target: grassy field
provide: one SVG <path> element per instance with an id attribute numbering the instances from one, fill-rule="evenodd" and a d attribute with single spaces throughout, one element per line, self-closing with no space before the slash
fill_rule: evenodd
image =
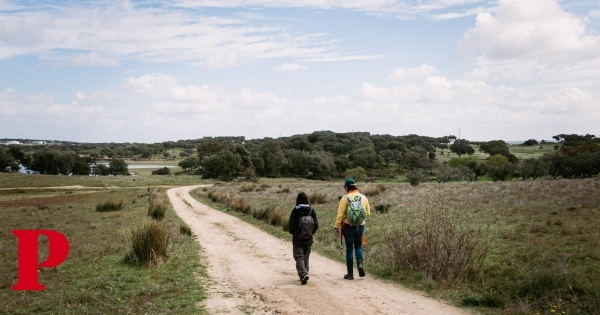
<path id="1" fill-rule="evenodd" d="M 167 260 L 159 266 L 150 268 L 138 267 L 126 262 L 125 258 L 131 248 L 131 233 L 148 220 L 148 186 L 189 184 L 198 183 L 197 178 L 157 176 L 145 178 L 119 177 L 85 177 L 6 174 L 0 173 L 0 213 L 2 224 L 0 238 L 0 314 L 203 314 L 200 304 L 204 297 L 202 266 L 199 257 L 200 249 L 192 237 L 180 234 L 181 221 L 170 208 L 162 221 L 169 232 L 170 241 Z M 40 270 L 39 281 L 47 286 L 45 291 L 11 291 L 17 279 L 17 238 L 10 232 L 16 229 L 55 229 L 67 236 L 70 244 L 70 252 L 66 261 L 56 268 Z M 117 203 L 123 202 L 123 209 L 111 212 L 97 212 L 96 205 L 109 201 Z M 40 260 L 45 259 L 47 242 L 43 236 L 40 240 Z M 88 186 L 96 188 L 64 188 L 60 186 Z M 41 187 L 57 187 L 51 189 Z"/>
<path id="2" fill-rule="evenodd" d="M 379 184 L 371 183 L 360 185 L 361 190 L 369 196 L 372 208 L 381 212 L 374 211 L 367 224 L 366 267 L 369 272 L 452 301 L 457 304 L 472 307 L 480 313 L 491 314 L 600 314 L 600 228 L 600 179 L 566 180 L 425 184 L 414 187 L 407 184 Z M 270 211 L 286 221 L 294 204 L 297 193 L 303 191 L 320 203 L 313 203 L 319 218 L 320 230 L 316 235 L 315 250 L 340 261 L 344 259 L 340 252 L 340 244 L 331 235 L 338 200 L 343 195 L 342 182 L 325 182 L 301 180 L 261 180 L 258 184 L 238 183 L 197 191 L 196 196 L 203 201 L 211 203 L 207 196 L 220 196 L 228 205 L 212 204 L 256 224 L 284 239 L 290 238 L 283 227 L 257 222 L 249 213 Z M 481 247 L 487 249 L 483 263 L 477 271 L 460 281 L 450 281 L 415 268 L 399 265 L 393 244 L 407 243 L 400 239 L 410 237 L 405 231 L 415 231 L 414 226 L 427 226 L 427 221 L 435 221 L 431 228 L 439 228 L 438 221 L 448 219 L 443 227 L 453 231 L 438 231 L 450 237 L 468 237 Z M 429 230 L 415 230 L 423 236 Z M 234 207 L 248 214 L 235 213 Z M 341 277 L 346 270 L 340 270 Z"/>
<path id="3" fill-rule="evenodd" d="M 552 153 L 556 151 L 555 148 L 556 143 L 545 143 L 547 144 L 533 145 L 535 146 L 512 145 L 508 145 L 509 149 L 509 152 L 513 154 L 520 159 L 535 158 L 539 158 L 546 153 Z M 452 158 L 458 157 L 458 155 L 454 153 L 447 149 L 443 150 L 443 152 L 440 148 L 436 149 L 437 158 L 440 163 L 446 162 Z M 487 153 L 479 152 L 479 145 L 472 145 L 475 152 L 472 156 L 482 161 L 488 158 L 489 156 Z M 462 155 L 463 158 L 468 155 Z"/>

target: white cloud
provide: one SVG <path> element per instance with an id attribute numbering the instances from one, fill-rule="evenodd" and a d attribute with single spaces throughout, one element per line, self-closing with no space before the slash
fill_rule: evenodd
<path id="1" fill-rule="evenodd" d="M 295 64 L 285 63 L 280 65 L 279 65 L 274 69 L 275 71 L 284 72 L 291 72 L 300 70 L 304 70 L 307 68 L 299 64 Z"/>
<path id="2" fill-rule="evenodd" d="M 488 59 L 495 60 L 538 60 L 542 61 L 597 58 L 600 53 L 600 37 L 587 34 L 584 21 L 571 14 L 564 11 L 555 0 L 530 0 L 526 1 L 514 0 L 501 0 L 494 13 L 482 13 L 477 16 L 476 26 L 468 31 L 463 38 L 462 46 L 467 49 L 476 49 L 481 48 Z"/>
<path id="3" fill-rule="evenodd" d="M 63 54 L 79 53 L 72 56 L 71 64 L 83 66 L 116 66 L 121 61 L 132 59 L 144 61 L 174 62 L 184 61 L 209 68 L 229 67 L 254 60 L 275 58 L 351 60 L 373 57 L 346 53 L 339 47 L 333 45 L 331 39 L 323 39 L 329 35 L 292 32 L 285 25 L 256 15 L 218 16 L 203 15 L 201 11 L 163 6 L 153 8 L 128 2 L 109 1 L 101 3 L 73 2 L 68 5 L 54 6 L 45 13 L 38 13 L 33 8 L 21 7 L 22 13 L 16 14 L 0 12 L 0 58 L 4 59 L 20 55 L 37 55 L 43 59 L 54 60 L 64 59 Z"/>
<path id="4" fill-rule="evenodd" d="M 396 68 L 391 75 L 390 73 L 389 79 L 396 80 L 416 79 L 433 75 L 435 75 L 437 71 L 434 66 L 423 64 L 418 67 L 408 68 Z"/>
<path id="5" fill-rule="evenodd" d="M 87 66 L 91 67 L 95 66 L 106 67 L 114 67 L 120 64 L 118 60 L 113 59 L 100 56 L 94 52 L 90 52 L 92 53 L 80 54 L 75 55 L 71 59 L 71 64 L 78 66 Z"/>

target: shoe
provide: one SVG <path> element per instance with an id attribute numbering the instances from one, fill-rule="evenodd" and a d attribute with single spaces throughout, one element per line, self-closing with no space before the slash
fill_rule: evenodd
<path id="1" fill-rule="evenodd" d="M 359 264 L 358 262 L 358 267 L 359 275 L 360 277 L 364 277 L 365 275 L 365 273 L 364 269 L 363 264 L 361 261 Z"/>
<path id="2" fill-rule="evenodd" d="M 353 274 L 345 274 L 343 278 L 347 280 L 354 280 Z"/>
<path id="3" fill-rule="evenodd" d="M 301 280 L 301 284 L 303 285 L 307 284 L 307 282 L 309 279 L 309 275 L 307 274 L 303 276 Z"/>

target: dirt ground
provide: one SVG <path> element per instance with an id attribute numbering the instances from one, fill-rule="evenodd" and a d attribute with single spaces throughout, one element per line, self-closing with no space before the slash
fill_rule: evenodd
<path id="1" fill-rule="evenodd" d="M 191 228 L 202 248 L 202 255 L 207 264 L 207 271 L 210 281 L 204 306 L 208 314 L 384 314 L 436 315 L 471 314 L 467 311 L 441 302 L 397 285 L 370 276 L 366 267 L 367 277 L 359 278 L 357 274 L 354 280 L 346 280 L 342 278 L 346 268 L 344 264 L 328 259 L 313 252 L 310 257 L 310 278 L 307 285 L 301 285 L 295 269 L 291 241 L 282 241 L 253 226 L 234 217 L 200 203 L 189 195 L 189 191 L 201 186 L 187 186 L 169 189 L 167 192 L 176 212 Z"/>

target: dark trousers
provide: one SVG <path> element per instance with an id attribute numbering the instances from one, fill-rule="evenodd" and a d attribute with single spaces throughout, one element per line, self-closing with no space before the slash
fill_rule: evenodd
<path id="1" fill-rule="evenodd" d="M 293 244 L 293 256 L 296 263 L 296 268 L 298 275 L 301 279 L 307 274 L 309 270 L 309 258 L 311 251 L 311 245 L 297 245 Z"/>
<path id="2" fill-rule="evenodd" d="M 345 240 L 346 248 L 346 258 L 347 268 L 348 274 L 353 274 L 353 257 L 355 253 L 357 263 L 363 262 L 362 236 L 363 236 L 365 225 L 357 226 L 352 226 L 344 223 L 343 234 Z"/>

